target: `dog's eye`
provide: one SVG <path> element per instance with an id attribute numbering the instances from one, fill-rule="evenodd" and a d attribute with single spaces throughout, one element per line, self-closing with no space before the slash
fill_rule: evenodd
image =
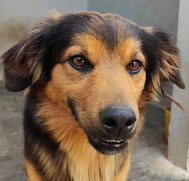
<path id="1" fill-rule="evenodd" d="M 78 70 L 85 71 L 89 71 L 92 67 L 92 65 L 87 59 L 80 55 L 78 55 L 71 57 L 69 60 L 69 61 L 72 67 Z"/>
<path id="2" fill-rule="evenodd" d="M 79 56 L 75 56 L 77 57 L 73 57 L 71 60 L 74 66 L 81 67 L 83 67 L 85 65 L 85 61 L 83 57 Z"/>
<path id="3" fill-rule="evenodd" d="M 128 64 L 127 69 L 130 74 L 135 74 L 139 72 L 143 66 L 142 62 L 140 60 L 136 59 L 137 60 L 134 60 L 130 63 Z"/>

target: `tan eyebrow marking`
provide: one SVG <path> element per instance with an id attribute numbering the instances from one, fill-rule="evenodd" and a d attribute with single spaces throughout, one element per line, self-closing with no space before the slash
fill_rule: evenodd
<path id="1" fill-rule="evenodd" d="M 81 35 L 78 35 L 73 38 L 72 42 L 73 46 L 69 47 L 64 53 L 63 56 L 63 60 L 65 60 L 70 56 L 76 54 L 81 54 L 87 58 L 90 61 L 94 63 L 95 63 L 100 59 L 98 58 L 103 56 L 107 53 L 107 49 L 106 46 L 101 39 L 98 38 L 93 35 L 85 34 Z"/>
<path id="2" fill-rule="evenodd" d="M 141 42 L 139 40 L 132 38 L 128 38 L 124 41 L 120 42 L 119 47 L 118 46 L 120 53 L 120 58 L 123 64 L 127 64 L 133 59 L 140 59 L 145 65 L 146 59 L 145 61 L 145 56 L 143 54 L 141 50 Z"/>
<path id="3" fill-rule="evenodd" d="M 63 55 L 63 60 L 65 60 L 69 58 L 71 56 L 79 54 L 87 55 L 87 50 L 78 45 L 74 45 L 76 46 L 72 46 L 65 51 Z"/>

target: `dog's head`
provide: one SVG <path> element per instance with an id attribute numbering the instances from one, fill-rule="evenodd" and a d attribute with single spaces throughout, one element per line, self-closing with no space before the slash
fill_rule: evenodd
<path id="1" fill-rule="evenodd" d="M 43 93 L 48 95 L 48 90 L 52 90 L 49 98 L 58 105 L 65 104 L 71 109 L 72 113 L 88 137 L 89 141 L 99 152 L 108 154 L 118 152 L 125 148 L 127 144 L 140 129 L 142 117 L 141 111 L 145 104 L 153 98 L 160 92 L 164 82 L 169 81 L 176 84 L 181 88 L 185 88 L 179 75 L 179 57 L 177 48 L 171 42 L 168 34 L 152 28 L 146 28 L 138 26 L 128 20 L 117 15 L 108 14 L 102 15 L 95 12 L 82 12 L 78 13 L 65 15 L 57 15 L 41 22 L 36 27 L 26 38 L 6 52 L 3 56 L 5 85 L 9 91 L 21 91 L 30 86 L 32 92 L 32 87 L 41 84 L 45 85 L 47 91 Z"/>

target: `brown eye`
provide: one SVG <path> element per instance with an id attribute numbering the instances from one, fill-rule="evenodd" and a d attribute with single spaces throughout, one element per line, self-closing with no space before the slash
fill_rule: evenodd
<path id="1" fill-rule="evenodd" d="M 141 61 L 136 59 L 137 60 L 134 60 L 130 63 L 129 64 L 127 67 L 127 71 L 128 70 L 130 74 L 135 74 L 139 72 L 143 66 Z"/>
<path id="2" fill-rule="evenodd" d="M 79 56 L 74 57 L 72 58 L 72 62 L 75 66 L 82 67 L 85 65 L 85 61 L 83 57 Z"/>
<path id="3" fill-rule="evenodd" d="M 74 68 L 80 71 L 85 72 L 91 70 L 93 67 L 92 63 L 89 62 L 86 58 L 81 55 L 77 55 L 72 57 L 69 59 L 69 61 L 70 65 Z"/>

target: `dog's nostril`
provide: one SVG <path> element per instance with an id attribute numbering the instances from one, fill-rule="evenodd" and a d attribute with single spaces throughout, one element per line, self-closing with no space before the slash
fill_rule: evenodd
<path id="1" fill-rule="evenodd" d="M 134 124 L 133 120 L 130 120 L 126 122 L 125 125 L 125 126 L 130 127 Z"/>
<path id="2" fill-rule="evenodd" d="M 105 126 L 111 128 L 116 126 L 116 123 L 114 119 L 108 119 L 103 123 L 104 125 Z"/>

